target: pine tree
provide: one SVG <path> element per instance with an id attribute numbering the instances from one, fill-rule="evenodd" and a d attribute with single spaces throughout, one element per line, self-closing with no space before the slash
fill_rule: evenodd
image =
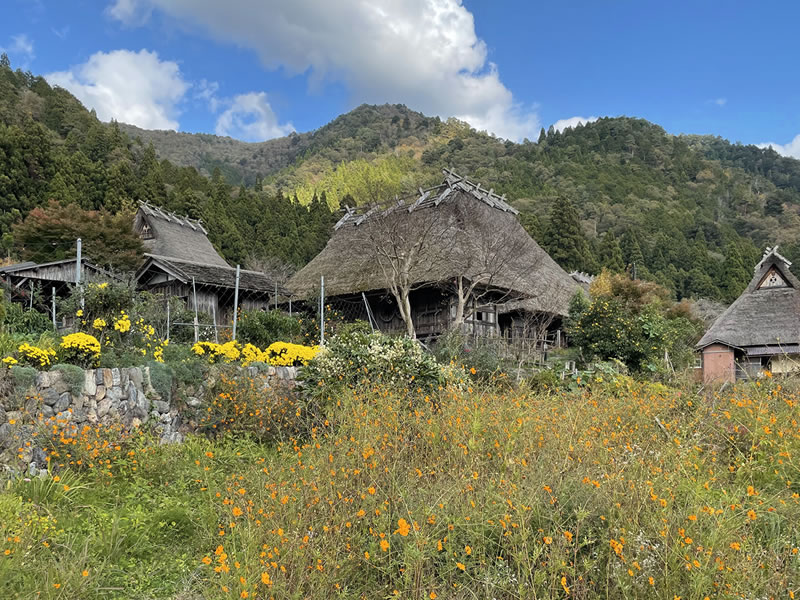
<path id="1" fill-rule="evenodd" d="M 745 266 L 737 244 L 729 243 L 726 249 L 725 258 L 720 276 L 719 287 L 724 299 L 728 302 L 735 300 L 744 290 L 748 284 L 750 279 L 749 271 Z"/>
<path id="2" fill-rule="evenodd" d="M 523 212 L 519 216 L 520 223 L 529 235 L 535 240 L 541 239 L 542 235 L 542 228 L 539 220 L 535 213 L 531 212 Z"/>
<path id="3" fill-rule="evenodd" d="M 619 273 L 625 271 L 625 264 L 620 245 L 613 233 L 609 231 L 602 237 L 599 248 L 599 255 L 602 266 L 612 272 Z"/>
<path id="4" fill-rule="evenodd" d="M 549 217 L 549 221 L 542 235 L 542 241 L 543 245 L 553 259 L 566 270 L 594 271 L 593 257 L 591 255 L 588 242 L 581 228 L 577 211 L 573 203 L 566 197 L 561 197 L 552 205 Z"/>
<path id="5" fill-rule="evenodd" d="M 625 267 L 630 270 L 632 274 L 636 271 L 640 271 L 645 265 L 644 257 L 636 234 L 629 229 L 622 237 L 620 243 L 623 259 L 625 263 Z"/>

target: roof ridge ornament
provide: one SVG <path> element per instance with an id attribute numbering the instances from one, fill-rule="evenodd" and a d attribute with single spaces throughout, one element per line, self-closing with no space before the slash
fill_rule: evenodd
<path id="1" fill-rule="evenodd" d="M 766 247 L 761 259 L 754 269 L 755 272 L 758 272 L 765 262 L 769 257 L 774 256 L 779 259 L 785 264 L 786 268 L 790 268 L 792 264 L 788 259 L 777 252 L 779 245 L 775 245 L 774 247 Z"/>

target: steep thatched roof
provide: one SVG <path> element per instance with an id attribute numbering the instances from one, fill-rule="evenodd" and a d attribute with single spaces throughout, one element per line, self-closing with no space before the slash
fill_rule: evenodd
<path id="1" fill-rule="evenodd" d="M 702 348 L 715 343 L 721 343 L 732 347 L 746 349 L 750 347 L 786 347 L 800 343 L 800 282 L 789 270 L 791 263 L 779 254 L 776 247 L 768 250 L 756 267 L 754 277 L 742 295 L 725 311 L 721 314 L 696 346 Z"/>
<path id="2" fill-rule="evenodd" d="M 319 293 L 320 277 L 324 275 L 326 296 L 335 296 L 388 288 L 388 274 L 402 262 L 396 257 L 414 257 L 406 261 L 409 281 L 416 286 L 449 284 L 457 276 L 484 283 L 486 287 L 507 292 L 509 298 L 526 298 L 531 309 L 561 314 L 567 314 L 569 300 L 579 286 L 527 233 L 517 219 L 517 211 L 500 196 L 446 170 L 444 182 L 439 186 L 383 204 L 348 210 L 336 226 L 334 234 L 322 252 L 289 281 L 288 288 L 297 296 L 308 298 Z"/>
<path id="3" fill-rule="evenodd" d="M 236 269 L 228 266 L 209 265 L 167 257 L 150 255 L 136 274 L 136 280 L 144 283 L 150 273 L 156 270 L 166 273 L 173 278 L 186 284 L 191 284 L 193 280 L 197 286 L 210 286 L 234 289 L 235 283 Z M 264 274 L 259 272 L 240 269 L 239 290 L 269 293 L 275 293 L 275 281 Z M 278 291 L 282 294 L 286 291 L 279 287 Z"/>
<path id="4" fill-rule="evenodd" d="M 141 202 L 134 221 L 134 230 L 141 236 L 149 254 L 168 257 L 210 265 L 225 267 L 230 266 L 217 252 L 208 239 L 206 231 L 200 221 L 193 220 L 161 209 L 146 203 Z"/>

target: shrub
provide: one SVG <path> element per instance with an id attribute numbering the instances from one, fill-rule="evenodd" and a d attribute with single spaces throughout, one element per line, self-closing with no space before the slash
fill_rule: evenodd
<path id="1" fill-rule="evenodd" d="M 79 366 L 68 364 L 60 364 L 53 367 L 52 371 L 61 372 L 63 378 L 69 387 L 73 396 L 79 396 L 83 391 L 85 379 L 85 374 L 83 369 Z"/>
<path id="2" fill-rule="evenodd" d="M 474 372 L 480 377 L 485 379 L 506 370 L 506 363 L 498 354 L 496 346 L 496 340 L 489 340 L 475 339 L 467 336 L 459 330 L 450 330 L 437 340 L 434 349 L 434 354 L 441 364 L 452 363 Z"/>
<path id="3" fill-rule="evenodd" d="M 156 361 L 152 361 L 147 364 L 149 368 L 150 380 L 152 386 L 165 402 L 171 401 L 174 378 L 174 372 L 170 366 Z"/>
<path id="4" fill-rule="evenodd" d="M 363 382 L 388 385 L 399 389 L 434 388 L 447 382 L 445 372 L 433 356 L 425 351 L 417 341 L 402 337 L 391 337 L 381 333 L 368 333 L 360 329 L 350 329 L 334 337 L 330 341 L 309 364 L 305 372 L 305 379 L 320 388 L 323 384 L 353 386 Z"/>
<path id="5" fill-rule="evenodd" d="M 39 370 L 45 370 L 49 369 L 52 363 L 56 358 L 56 354 L 54 350 L 41 348 L 31 345 L 26 342 L 20 345 L 17 350 L 18 359 L 21 364 L 33 367 Z"/>
<path id="6" fill-rule="evenodd" d="M 242 311 L 237 324 L 237 336 L 240 341 L 264 348 L 278 341 L 298 341 L 301 337 L 302 328 L 297 318 L 291 317 L 279 310 L 265 311 Z"/>
<path id="7" fill-rule="evenodd" d="M 37 375 L 37 370 L 31 367 L 19 366 L 13 366 L 10 370 L 15 390 L 19 393 L 24 393 L 35 383 Z"/>
<path id="8" fill-rule="evenodd" d="M 529 387 L 533 390 L 549 391 L 558 388 L 561 383 L 558 375 L 551 369 L 543 369 L 533 373 L 527 380 Z"/>
<path id="9" fill-rule="evenodd" d="M 284 342 L 274 342 L 265 350 L 266 360 L 270 365 L 279 366 L 300 366 L 307 365 L 316 356 L 319 351 L 319 346 L 306 346 Z"/>
<path id="10" fill-rule="evenodd" d="M 219 362 L 231 363 L 237 361 L 240 357 L 241 353 L 235 341 L 230 341 L 223 344 L 214 343 L 214 342 L 201 341 L 196 343 L 192 346 L 192 350 L 197 356 L 201 356 L 207 358 L 208 362 L 212 364 Z"/>
<path id="11" fill-rule="evenodd" d="M 62 362 L 74 364 L 85 367 L 96 367 L 99 362 L 101 349 L 100 343 L 94 336 L 84 333 L 76 333 L 63 336 L 59 350 L 59 357 Z"/>
<path id="12" fill-rule="evenodd" d="M 36 335 L 53 331 L 53 327 L 51 319 L 47 314 L 34 310 L 28 310 L 20 304 L 16 303 L 9 303 L 6 307 L 5 316 L 3 322 L 3 329 L 9 333 L 28 334 Z"/>
<path id="13" fill-rule="evenodd" d="M 692 358 L 691 347 L 700 330 L 698 322 L 692 319 L 687 311 L 672 302 L 666 289 L 654 283 L 628 279 L 625 275 L 611 275 L 605 272 L 594 281 L 592 289 L 593 299 L 588 305 L 575 299 L 571 304 L 571 312 L 568 320 L 570 337 L 574 344 L 581 347 L 585 358 L 589 360 L 619 359 L 631 370 L 656 372 L 663 371 L 666 366 L 664 358 L 666 353 L 675 366 L 684 366 Z"/>
<path id="14" fill-rule="evenodd" d="M 260 441 L 283 441 L 297 438 L 308 433 L 319 418 L 319 411 L 314 408 L 297 392 L 284 387 L 266 388 L 266 379 L 261 376 L 252 378 L 242 373 L 228 370 L 222 372 L 211 391 L 212 399 L 199 425 L 200 429 L 215 436 L 225 433 L 237 435 L 249 435 Z"/>
<path id="15" fill-rule="evenodd" d="M 176 382 L 183 384 L 195 384 L 203 380 L 209 364 L 202 358 L 197 356 L 191 349 L 186 346 L 169 344 L 164 350 L 164 354 L 163 358 L 164 362 L 172 371 Z"/>

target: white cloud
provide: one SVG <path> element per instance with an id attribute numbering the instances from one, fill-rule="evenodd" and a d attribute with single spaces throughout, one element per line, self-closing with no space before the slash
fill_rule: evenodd
<path id="1" fill-rule="evenodd" d="M 88 107 L 94 109 L 101 120 L 108 121 L 112 119 L 150 129 L 178 129 L 178 106 L 190 86 L 182 77 L 178 63 L 160 60 L 157 53 L 144 50 L 137 52 L 126 50 L 117 50 L 108 53 L 96 52 L 86 62 L 67 71 L 52 73 L 45 76 L 51 84 L 63 87 L 71 92 Z"/>
<path id="2" fill-rule="evenodd" d="M 229 136 L 241 140 L 256 142 L 287 135 L 294 131 L 294 127 L 289 123 L 281 125 L 270 105 L 264 92 L 251 92 L 246 94 L 238 95 L 232 100 L 232 105 L 221 114 L 216 123 L 216 131 L 217 135 Z"/>
<path id="3" fill-rule="evenodd" d="M 149 20 L 152 9 L 147 3 L 136 0 L 115 0 L 106 8 L 106 13 L 111 17 L 129 26 L 139 26 L 144 24 Z"/>
<path id="4" fill-rule="evenodd" d="M 198 27 L 216 39 L 253 49 L 268 68 L 282 68 L 291 73 L 308 73 L 311 87 L 330 81 L 344 82 L 351 93 L 354 102 L 401 102 L 429 114 L 457 117 L 505 138 L 516 139 L 535 136 L 540 124 L 534 109 L 519 104 L 502 82 L 495 66 L 489 62 L 486 44 L 477 37 L 472 14 L 457 0 L 341 0 L 333 3 L 314 0 L 227 0 L 113 0 L 107 12 L 114 18 L 128 25 L 136 25 L 140 16 L 155 8 L 174 18 L 175 23 Z"/>
<path id="5" fill-rule="evenodd" d="M 575 127 L 578 125 L 584 125 L 592 122 L 597 121 L 598 117 L 593 116 L 587 117 L 575 116 L 570 118 L 557 120 L 553 125 L 554 129 L 559 132 L 562 132 L 566 129 Z"/>
<path id="6" fill-rule="evenodd" d="M 11 37 L 11 44 L 6 47 L 0 47 L 0 54 L 5 53 L 9 55 L 17 63 L 12 65 L 24 70 L 35 57 L 34 46 L 28 35 L 23 33 Z"/>
<path id="7" fill-rule="evenodd" d="M 194 87 L 194 98 L 206 102 L 210 111 L 214 113 L 218 111 L 221 102 L 217 95 L 219 88 L 219 83 L 214 81 L 210 82 L 205 79 L 201 79 Z"/>
<path id="8" fill-rule="evenodd" d="M 765 148 L 770 147 L 778 153 L 784 156 L 800 159 L 800 133 L 787 144 L 783 145 L 772 142 L 757 144 L 758 148 Z"/>
<path id="9" fill-rule="evenodd" d="M 712 101 L 716 105 L 721 107 L 726 105 L 727 103 L 727 98 L 721 97 L 717 98 Z"/>

